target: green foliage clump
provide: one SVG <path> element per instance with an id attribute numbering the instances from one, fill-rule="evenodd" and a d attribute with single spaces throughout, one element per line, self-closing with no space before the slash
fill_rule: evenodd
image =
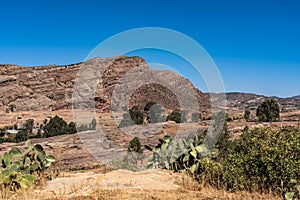
<path id="1" fill-rule="evenodd" d="M 27 119 L 23 126 L 24 126 L 24 128 L 28 131 L 26 132 L 32 133 L 33 128 L 34 124 L 34 119 Z"/>
<path id="2" fill-rule="evenodd" d="M 249 121 L 249 120 L 251 113 L 249 109 L 245 109 L 244 115 L 244 119 L 247 121 Z"/>
<path id="3" fill-rule="evenodd" d="M 172 137 L 167 136 L 162 139 L 159 139 L 160 143 L 154 147 L 148 146 L 146 144 L 145 148 L 153 152 L 149 159 L 147 168 L 160 168 L 167 169 L 182 173 L 191 175 L 195 178 L 200 181 L 205 177 L 206 181 L 212 184 L 217 182 L 220 177 L 221 171 L 221 165 L 213 161 L 218 155 L 218 150 L 214 149 L 209 152 L 203 144 L 204 135 L 196 135 L 195 137 L 191 136 L 186 139 L 179 139 L 175 141 Z"/>
<path id="4" fill-rule="evenodd" d="M 31 145 L 29 139 L 25 144 L 25 150 L 24 154 L 18 147 L 13 147 L 9 152 L 5 152 L 0 158 L 0 182 L 4 187 L 8 187 L 12 190 L 16 190 L 22 188 L 27 188 L 33 185 L 37 179 L 37 175 L 39 175 L 43 172 L 49 167 L 50 167 L 52 163 L 56 161 L 55 157 L 51 155 L 46 155 L 44 149 L 41 145 L 37 144 L 33 146 Z"/>
<path id="5" fill-rule="evenodd" d="M 218 140 L 216 143 L 216 148 L 218 149 L 219 153 L 217 157 L 217 161 L 221 162 L 225 160 L 228 156 L 229 155 L 232 148 L 233 143 L 230 139 L 230 132 L 229 132 L 227 123 L 225 121 L 225 123 L 221 132 L 220 133 Z"/>
<path id="6" fill-rule="evenodd" d="M 148 112 L 151 108 L 152 106 L 158 104 L 154 102 L 149 102 L 145 105 L 144 110 L 146 112 Z"/>
<path id="7" fill-rule="evenodd" d="M 44 137 L 50 137 L 65 134 L 72 134 L 77 132 L 76 130 L 76 126 L 74 122 L 70 122 L 69 124 L 62 118 L 56 115 L 55 117 L 51 118 L 49 122 L 45 125 L 43 129 L 44 129 Z"/>
<path id="8" fill-rule="evenodd" d="M 135 106 L 130 109 L 129 110 L 129 114 L 132 120 L 136 125 L 140 125 L 143 124 L 144 120 L 144 115 L 139 109 L 137 106 Z"/>
<path id="9" fill-rule="evenodd" d="M 143 152 L 141 147 L 141 143 L 138 137 L 134 137 L 130 142 L 128 148 L 128 152 L 132 152 L 141 153 Z"/>
<path id="10" fill-rule="evenodd" d="M 224 182 L 227 188 L 231 190 L 247 190 L 252 191 L 257 190 L 264 190 L 268 191 L 270 189 L 274 190 L 282 194 L 284 194 L 293 190 L 295 180 L 300 185 L 300 134 L 299 130 L 293 127 L 284 127 L 279 130 L 263 129 L 257 129 L 243 133 L 240 139 L 235 142 L 233 149 L 224 163 Z"/>
<path id="11" fill-rule="evenodd" d="M 123 116 L 123 118 L 119 124 L 119 127 L 123 127 L 132 125 L 136 124 L 137 125 L 142 125 L 144 122 L 144 114 L 137 106 L 133 106 L 130 110 L 129 108 L 129 115 L 128 113 L 124 113 Z"/>
<path id="12" fill-rule="evenodd" d="M 262 104 L 258 106 L 256 114 L 260 122 L 270 122 L 279 121 L 280 117 L 280 111 L 278 103 L 273 99 L 266 99 Z"/>
<path id="13" fill-rule="evenodd" d="M 180 123 L 185 120 L 182 120 L 182 113 L 178 110 L 173 110 L 171 114 L 167 116 L 166 121 L 175 121 L 176 123 Z"/>
<path id="14" fill-rule="evenodd" d="M 145 148 L 153 152 L 149 159 L 148 168 L 162 168 L 192 175 L 197 180 L 211 185 L 218 188 L 226 189 L 230 191 L 245 190 L 252 192 L 269 192 L 270 190 L 281 195 L 287 199 L 300 199 L 300 132 L 298 128 L 292 127 L 283 127 L 279 130 L 265 129 L 245 130 L 239 139 L 231 141 L 229 137 L 229 132 L 225 123 L 215 149 L 208 151 L 203 144 L 203 137 L 199 136 L 182 140 L 175 140 L 171 137 L 167 137 L 160 139 L 160 143 L 154 147 L 145 145 Z"/>

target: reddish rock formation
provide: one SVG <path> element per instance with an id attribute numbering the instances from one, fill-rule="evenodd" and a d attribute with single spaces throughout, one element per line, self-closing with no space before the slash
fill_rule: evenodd
<path id="1" fill-rule="evenodd" d="M 147 84 L 135 89 L 130 98 L 130 106 L 138 104 L 143 106 L 148 101 L 154 101 L 162 105 L 168 109 L 173 109 L 180 108 L 179 101 L 184 101 L 186 105 L 190 104 L 193 94 L 197 98 L 201 112 L 207 111 L 209 103 L 202 93 L 191 84 L 191 82 L 175 73 L 168 71 L 161 71 L 150 69 L 143 58 L 135 57 L 129 57 L 122 56 L 118 57 L 105 59 L 97 58 L 84 62 L 70 65 L 58 66 L 54 65 L 37 67 L 24 67 L 12 65 L 0 65 L 0 110 L 4 111 L 8 109 L 10 105 L 15 105 L 17 111 L 49 110 L 72 109 L 72 100 L 73 88 L 76 76 L 80 68 L 89 65 L 93 65 L 96 69 L 100 63 L 107 63 L 111 62 L 108 68 L 104 71 L 95 96 L 95 105 L 99 112 L 107 112 L 111 110 L 111 98 L 116 88 L 122 88 L 115 95 L 118 104 L 122 103 L 122 99 L 127 90 L 136 86 L 144 78 L 155 82 L 157 76 L 162 78 L 169 83 L 172 87 L 176 89 L 179 95 L 174 94 L 167 86 L 163 86 L 159 84 Z M 134 79 L 140 75 L 143 76 L 138 80 Z M 188 93 L 187 86 L 192 92 Z M 121 87 L 125 85 L 127 89 Z"/>

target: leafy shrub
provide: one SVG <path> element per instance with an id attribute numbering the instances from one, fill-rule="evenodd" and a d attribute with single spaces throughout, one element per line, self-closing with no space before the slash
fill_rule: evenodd
<path id="1" fill-rule="evenodd" d="M 294 185 L 293 181 L 295 180 L 299 186 L 300 176 L 300 133 L 298 129 L 291 127 L 284 127 L 279 130 L 263 129 L 257 129 L 252 131 L 244 132 L 239 140 L 237 140 L 231 154 L 227 158 L 224 163 L 224 182 L 227 188 L 231 190 L 246 190 L 253 191 L 258 189 L 261 190 L 267 190 L 271 189 L 283 194 L 284 194 L 293 190 Z"/>
<path id="2" fill-rule="evenodd" d="M 25 144 L 26 151 L 23 153 L 18 147 L 13 147 L 9 152 L 5 152 L 0 158 L 0 182 L 4 187 L 8 187 L 12 190 L 16 190 L 20 188 L 27 188 L 33 185 L 36 180 L 36 175 L 37 175 L 43 172 L 56 160 L 54 156 L 50 155 L 46 155 L 44 149 L 41 145 L 37 144 L 33 146 L 31 145 L 29 139 Z"/>
<path id="3" fill-rule="evenodd" d="M 141 112 L 137 106 L 135 106 L 130 109 L 129 110 L 129 115 L 128 113 L 124 113 L 123 116 L 123 118 L 119 124 L 119 127 L 123 127 L 132 125 L 136 124 L 137 125 L 142 125 L 144 122 L 144 113 L 142 111 Z"/>
<path id="4" fill-rule="evenodd" d="M 174 110 L 169 116 L 168 114 L 166 121 L 175 121 L 177 123 L 181 123 L 182 121 L 182 113 L 178 110 Z"/>
<path id="5" fill-rule="evenodd" d="M 46 137 L 49 137 L 58 135 L 64 132 L 67 126 L 67 122 L 63 120 L 63 119 L 56 115 L 55 117 L 51 118 L 49 122 L 44 126 L 44 132 Z"/>
<path id="6" fill-rule="evenodd" d="M 227 123 L 225 121 L 225 123 L 222 130 L 221 131 L 217 142 L 216 143 L 216 147 L 219 151 L 219 153 L 216 160 L 220 162 L 225 160 L 230 152 L 232 148 L 233 143 L 234 142 L 230 141 L 230 132 L 229 132 Z"/>
<path id="7" fill-rule="evenodd" d="M 131 126 L 129 125 L 134 125 L 134 123 L 131 119 L 129 114 L 128 113 L 124 113 L 123 116 L 123 118 L 120 122 L 118 126 L 118 127 L 122 128 L 121 127 Z"/>
<path id="8" fill-rule="evenodd" d="M 132 152 L 141 153 L 143 152 L 141 147 L 141 143 L 138 137 L 134 137 L 130 142 L 128 148 L 128 152 Z"/>
<path id="9" fill-rule="evenodd" d="M 151 108 L 152 106 L 158 104 L 154 102 L 149 102 L 145 105 L 144 110 L 146 112 L 148 112 Z"/>
<path id="10" fill-rule="evenodd" d="M 143 124 L 144 120 L 144 115 L 139 109 L 137 106 L 135 106 L 130 109 L 129 110 L 129 114 L 132 120 L 136 125 L 140 125 Z"/>
<path id="11" fill-rule="evenodd" d="M 145 156 L 143 153 L 142 146 L 140 141 L 138 137 L 134 137 L 130 142 L 127 151 L 127 153 L 121 161 L 115 161 L 111 162 L 111 163 L 115 169 L 125 169 L 133 171 L 136 171 L 138 168 L 138 161 L 142 161 L 145 157 Z"/>

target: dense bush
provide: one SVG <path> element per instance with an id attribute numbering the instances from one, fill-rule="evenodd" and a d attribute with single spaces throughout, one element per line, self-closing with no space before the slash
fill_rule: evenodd
<path id="1" fill-rule="evenodd" d="M 128 148 L 128 152 L 131 152 L 142 153 L 141 143 L 138 137 L 134 137 L 130 142 Z"/>
<path id="2" fill-rule="evenodd" d="M 32 133 L 33 128 L 34 124 L 34 119 L 27 119 L 23 126 L 24 126 L 24 128 L 28 131 L 26 132 Z"/>
<path id="3" fill-rule="evenodd" d="M 166 121 L 175 121 L 176 123 L 180 123 L 185 120 L 182 119 L 182 113 L 178 110 L 173 110 L 171 114 L 167 116 Z"/>
<path id="4" fill-rule="evenodd" d="M 119 127 L 123 127 L 132 125 L 136 124 L 137 125 L 142 125 L 144 122 L 144 113 L 136 106 L 135 106 L 130 109 L 129 110 L 129 115 L 128 113 L 124 113 L 123 116 L 123 118 L 119 124 Z"/>
<path id="5" fill-rule="evenodd" d="M 77 132 L 80 132 L 88 130 L 95 130 L 97 125 L 97 123 L 96 119 L 92 119 L 91 123 L 86 125 L 87 124 L 82 124 L 78 127 L 77 127 L 75 122 L 72 122 L 68 123 L 62 118 L 56 115 L 56 116 L 52 118 L 48 121 L 47 119 L 44 120 L 42 124 L 40 124 L 36 134 L 32 133 L 34 125 L 34 120 L 32 119 L 28 119 L 23 125 L 23 129 L 19 129 L 17 134 L 13 135 L 9 135 L 8 137 L 4 137 L 7 133 L 5 132 L 9 129 L 11 129 L 14 127 L 5 127 L 0 129 L 0 143 L 7 142 L 19 143 L 20 142 L 28 140 L 26 139 L 37 138 L 45 138 L 59 135 L 68 134 L 73 134 Z M 43 129 L 44 133 L 42 131 Z"/>
<path id="6" fill-rule="evenodd" d="M 144 120 L 144 115 L 139 109 L 137 106 L 135 106 L 130 109 L 129 110 L 129 114 L 132 120 L 136 125 L 140 125 L 143 124 Z"/>
<path id="7" fill-rule="evenodd" d="M 224 164 L 224 182 L 227 188 L 231 190 L 245 190 L 253 191 L 258 189 L 262 191 L 267 191 L 271 189 L 283 194 L 291 191 L 294 189 L 295 181 L 300 185 L 300 133 L 298 129 L 291 127 L 284 127 L 279 130 L 263 129 L 257 129 L 243 133 L 240 139 L 235 142 L 231 153 L 225 161 Z"/>

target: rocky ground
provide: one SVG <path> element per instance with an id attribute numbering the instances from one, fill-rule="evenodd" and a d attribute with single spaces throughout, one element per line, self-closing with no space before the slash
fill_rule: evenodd
<path id="1" fill-rule="evenodd" d="M 193 181 L 190 177 L 164 170 L 154 170 L 135 172 L 124 170 L 115 170 L 104 173 L 97 172 L 93 171 L 69 172 L 61 172 L 60 176 L 50 181 L 45 182 L 36 188 L 27 190 L 19 191 L 16 193 L 6 193 L 0 190 L 0 194 L 6 199 L 32 199 L 37 200 L 41 199 L 46 200 L 51 200 L 55 199 L 60 200 L 69 200 L 73 199 L 80 200 L 91 199 L 89 200 L 104 199 L 113 199 L 117 200 L 121 199 L 130 200 L 139 200 L 137 199 L 150 200 L 187 200 L 238 200 L 242 199 L 249 200 L 259 200 L 281 199 L 268 194 L 262 194 L 243 192 L 230 193 L 223 191 L 217 190 L 207 186 L 201 185 Z"/>

